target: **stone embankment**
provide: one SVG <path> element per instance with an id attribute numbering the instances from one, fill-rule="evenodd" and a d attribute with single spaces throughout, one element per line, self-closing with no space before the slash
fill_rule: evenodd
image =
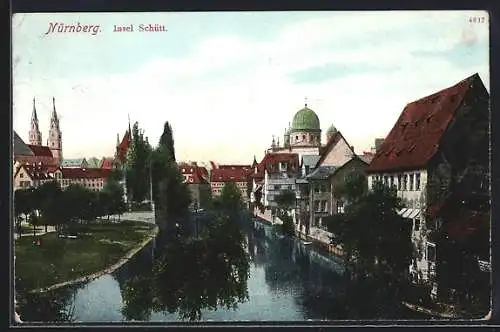
<path id="1" fill-rule="evenodd" d="M 46 292 L 70 285 L 77 284 L 83 282 L 87 282 L 98 278 L 106 274 L 112 273 L 123 265 L 127 262 L 147 245 L 148 245 L 157 234 L 158 232 L 158 227 L 155 227 L 154 232 L 148 236 L 145 240 L 136 247 L 130 251 L 116 263 L 109 267 L 105 269 L 95 273 L 75 279 L 53 285 L 49 287 L 42 288 L 31 290 L 30 293 L 41 293 Z"/>

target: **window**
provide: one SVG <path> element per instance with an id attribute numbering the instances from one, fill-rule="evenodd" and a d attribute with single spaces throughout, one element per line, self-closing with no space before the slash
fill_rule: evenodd
<path id="1" fill-rule="evenodd" d="M 314 204 L 314 209 L 316 212 L 320 212 L 320 201 L 315 201 Z"/>
<path id="2" fill-rule="evenodd" d="M 324 212 L 328 212 L 328 204 L 326 203 L 329 203 L 325 200 L 324 202 L 323 200 L 323 210 Z"/>
<path id="3" fill-rule="evenodd" d="M 434 244 L 428 243 L 427 244 L 427 260 L 431 262 L 435 262 L 436 258 L 436 249 Z"/>
<path id="4" fill-rule="evenodd" d="M 403 181 L 402 188 L 403 191 L 407 190 L 408 177 L 409 176 L 405 174 L 403 177 Z"/>
<path id="5" fill-rule="evenodd" d="M 420 218 L 416 218 L 415 220 L 414 218 L 414 231 L 419 231 L 420 229 Z"/>
<path id="6" fill-rule="evenodd" d="M 337 204 L 337 213 L 343 213 L 344 211 L 344 205 L 342 201 L 338 201 Z"/>
<path id="7" fill-rule="evenodd" d="M 320 191 L 320 186 L 318 185 L 314 185 L 314 192 L 319 193 Z"/>
<path id="8" fill-rule="evenodd" d="M 391 175 L 389 179 L 390 179 L 389 184 L 391 188 L 394 186 L 394 176 Z"/>
<path id="9" fill-rule="evenodd" d="M 383 179 L 383 183 L 384 185 L 388 185 L 388 176 L 384 176 Z"/>
<path id="10" fill-rule="evenodd" d="M 274 185 L 274 190 L 279 190 L 280 188 L 280 186 L 278 185 Z"/>
<path id="11" fill-rule="evenodd" d="M 24 178 L 24 174 L 23 173 L 19 173 L 20 175 L 19 176 L 20 178 Z"/>
<path id="12" fill-rule="evenodd" d="M 420 190 L 420 173 L 416 173 L 415 178 L 415 190 Z"/>
<path id="13" fill-rule="evenodd" d="M 402 190 L 402 175 L 398 175 L 397 180 L 398 178 L 398 184 L 397 186 L 398 190 Z"/>
<path id="14" fill-rule="evenodd" d="M 323 193 L 327 191 L 326 185 L 322 184 L 321 187 L 320 192 L 322 192 Z"/>
<path id="15" fill-rule="evenodd" d="M 409 182 L 409 190 L 412 191 L 413 191 L 414 178 L 414 174 L 410 174 L 409 177 L 410 181 Z"/>

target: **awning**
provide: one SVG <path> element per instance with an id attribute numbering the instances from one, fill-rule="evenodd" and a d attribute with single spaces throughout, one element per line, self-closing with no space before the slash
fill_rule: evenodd
<path id="1" fill-rule="evenodd" d="M 403 215 L 407 210 L 407 208 L 404 208 L 402 209 L 397 213 L 401 216 L 403 216 Z"/>
<path id="2" fill-rule="evenodd" d="M 409 219 L 413 219 L 418 217 L 420 214 L 420 210 L 418 209 L 413 209 L 408 217 Z"/>
<path id="3" fill-rule="evenodd" d="M 413 209 L 407 209 L 401 216 L 404 218 L 409 218 L 409 216 L 413 211 Z"/>

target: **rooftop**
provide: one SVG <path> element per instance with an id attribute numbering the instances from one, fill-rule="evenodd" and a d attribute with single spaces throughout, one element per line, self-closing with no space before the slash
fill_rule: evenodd
<path id="1" fill-rule="evenodd" d="M 441 140 L 456 112 L 462 104 L 467 92 L 474 86 L 480 86 L 487 92 L 478 74 L 475 74 L 450 87 L 408 104 L 404 109 L 392 129 L 384 140 L 367 170 L 370 173 L 386 171 L 407 170 L 416 169 L 425 167 L 438 150 Z"/>

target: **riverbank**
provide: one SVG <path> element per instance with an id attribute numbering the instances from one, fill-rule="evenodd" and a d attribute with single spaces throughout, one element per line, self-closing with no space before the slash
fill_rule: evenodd
<path id="1" fill-rule="evenodd" d="M 341 246 L 331 244 L 325 240 L 321 239 L 325 237 L 307 235 L 295 229 L 295 237 L 307 242 L 312 242 L 313 245 L 334 255 L 339 258 L 343 259 L 344 255 L 344 252 Z M 257 219 L 261 222 L 268 225 L 273 226 L 279 225 L 281 224 L 273 222 L 270 213 L 263 214 L 258 211 L 256 212 L 254 211 L 253 217 Z M 317 228 L 316 231 L 320 231 Z"/>
<path id="2" fill-rule="evenodd" d="M 45 292 L 72 284 L 89 281 L 114 271 L 125 263 L 151 241 L 158 231 L 155 224 L 133 221 L 123 221 L 115 224 L 93 224 L 82 226 L 79 232 L 80 236 L 76 239 L 61 239 L 54 233 L 48 233 L 39 237 L 41 245 L 37 246 L 32 244 L 32 239 L 22 238 L 16 241 L 16 264 L 15 268 L 16 280 L 16 288 L 19 292 L 26 291 L 33 293 Z"/>

